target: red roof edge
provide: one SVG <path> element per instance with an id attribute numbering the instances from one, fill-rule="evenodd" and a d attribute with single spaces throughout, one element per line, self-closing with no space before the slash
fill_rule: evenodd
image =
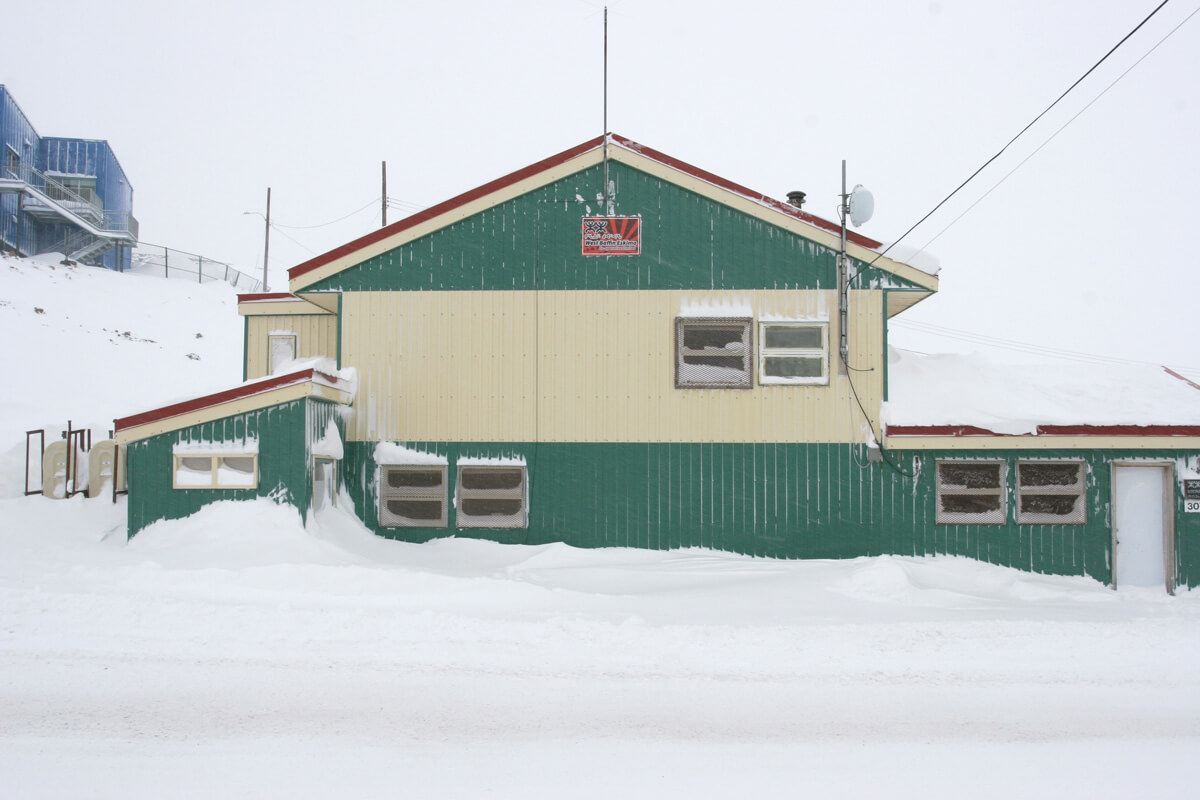
<path id="1" fill-rule="evenodd" d="M 1200 436 L 1200 426 L 1192 425 L 1038 425 L 1035 435 L 1045 436 Z M 980 427 L 960 425 L 889 425 L 886 430 L 887 436 L 938 436 L 953 437 L 976 436 L 1014 436 L 1014 434 L 1001 434 Z"/>
<path id="2" fill-rule="evenodd" d="M 377 242 L 566 162 L 603 144 L 603 137 L 597 137 L 562 152 L 497 179 L 356 239 L 289 269 L 289 279 L 295 279 L 322 266 Z M 774 199 L 619 135 L 611 134 L 612 141 L 629 150 L 640 154 L 699 179 L 748 198 L 794 218 L 832 233 L 840 233 L 840 225 L 805 212 L 787 203 Z M 879 249 L 882 243 L 848 230 L 847 241 L 870 249 Z"/>
<path id="3" fill-rule="evenodd" d="M 114 420 L 114 431 L 119 431 L 241 399 L 282 387 L 311 380 L 318 375 L 336 387 L 338 378 L 310 368 L 289 374 L 273 377 L 242 385 L 229 390 L 215 393 Z"/>
<path id="4" fill-rule="evenodd" d="M 289 279 L 294 279 L 323 265 L 445 213 L 532 176 L 557 166 L 602 145 L 603 136 L 594 138 L 562 152 L 497 179 L 396 222 L 300 264 L 288 270 Z"/>
<path id="5" fill-rule="evenodd" d="M 1200 385 L 1194 382 L 1183 375 L 1163 365 L 1163 370 L 1170 375 L 1186 383 L 1190 386 L 1200 391 Z"/>
<path id="6" fill-rule="evenodd" d="M 258 293 L 238 294 L 238 303 L 285 300 L 300 300 L 303 299 L 289 292 L 282 292 L 280 293 Z"/>
<path id="7" fill-rule="evenodd" d="M 740 185 L 690 164 L 616 134 L 612 134 L 612 140 L 628 149 L 645 155 L 650 158 L 694 177 L 768 206 L 787 215 L 827 231 L 840 234 L 841 228 L 839 224 L 808 213 L 788 203 L 767 196 L 761 193 Z M 878 249 L 882 243 L 848 230 L 847 241 L 870 249 Z"/>

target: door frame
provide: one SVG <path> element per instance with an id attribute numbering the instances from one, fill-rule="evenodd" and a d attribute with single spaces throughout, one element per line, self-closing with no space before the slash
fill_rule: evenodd
<path id="1" fill-rule="evenodd" d="M 340 460 L 329 456 L 318 456 L 313 456 L 313 467 L 312 471 L 310 509 L 316 510 L 317 489 L 318 465 L 322 462 L 329 462 L 331 466 L 330 506 L 336 507 L 340 480 L 339 467 Z"/>
<path id="2" fill-rule="evenodd" d="M 1116 471 L 1118 467 L 1157 468 L 1163 476 L 1162 484 L 1164 581 L 1167 594 L 1174 596 L 1176 588 L 1175 516 L 1175 487 L 1174 462 L 1162 459 L 1133 460 L 1124 459 L 1110 462 L 1110 485 L 1109 490 L 1110 512 L 1110 545 L 1112 556 L 1112 589 L 1118 588 L 1119 565 L 1118 560 L 1116 521 L 1117 500 L 1116 493 Z"/>

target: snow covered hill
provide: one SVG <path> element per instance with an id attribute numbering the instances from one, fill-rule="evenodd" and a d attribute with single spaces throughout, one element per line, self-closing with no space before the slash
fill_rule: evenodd
<path id="1" fill-rule="evenodd" d="M 242 331 L 230 289 L 11 260 L 0 262 L 0 323 L 9 385 L 0 413 L 0 783 L 6 796 L 119 798 L 202 797 L 679 797 L 1120 798 L 1188 795 L 1200 776 L 1200 592 L 1112 591 L 1088 579 L 1037 576 L 957 558 L 782 562 L 706 551 L 577 550 L 560 545 L 529 547 L 450 539 L 419 545 L 381 540 L 336 508 L 306 525 L 293 508 L 264 501 L 213 504 L 189 520 L 157 523 L 127 543 L 120 502 L 18 496 L 24 430 L 70 419 L 108 428 L 112 418 L 239 381 Z"/>
<path id="2" fill-rule="evenodd" d="M 0 398 L 0 498 L 20 494 L 23 471 L 25 431 L 44 427 L 57 433 L 70 420 L 74 427 L 92 426 L 96 436 L 106 437 L 114 418 L 240 383 L 244 327 L 236 310 L 236 294 L 230 285 L 216 281 L 201 284 L 146 275 L 124 274 L 86 266 L 63 266 L 60 257 L 50 255 L 27 259 L 0 257 L 0 341 L 5 342 L 0 364 L 11 382 Z"/>

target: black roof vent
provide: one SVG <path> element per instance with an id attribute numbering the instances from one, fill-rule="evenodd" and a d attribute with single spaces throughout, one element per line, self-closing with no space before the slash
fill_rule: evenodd
<path id="1" fill-rule="evenodd" d="M 788 191 L 787 197 L 788 203 L 798 208 L 802 208 L 806 197 L 806 193 L 802 191 Z"/>

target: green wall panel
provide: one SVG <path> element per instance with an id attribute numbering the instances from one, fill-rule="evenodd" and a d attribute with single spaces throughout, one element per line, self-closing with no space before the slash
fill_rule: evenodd
<path id="1" fill-rule="evenodd" d="M 311 444 L 323 434 L 331 418 L 342 428 L 341 416 L 335 404 L 313 399 L 303 399 L 184 428 L 131 443 L 127 449 L 128 479 L 128 532 L 131 537 L 156 520 L 184 518 L 208 504 L 221 500 L 243 500 L 268 495 L 305 511 L 311 499 L 312 473 Z M 186 442 L 240 442 L 249 438 L 258 440 L 258 489 L 172 489 L 173 445 Z"/>
<path id="2" fill-rule="evenodd" d="M 610 162 L 610 179 L 617 183 L 617 215 L 642 215 L 643 249 L 641 256 L 587 257 L 581 255 L 581 217 L 601 212 L 594 199 L 601 184 L 602 168 L 592 167 L 405 244 L 307 287 L 304 291 L 439 290 L 774 289 L 836 289 L 834 250 L 618 162 Z M 911 283 L 870 267 L 855 280 L 854 288 L 913 287 Z M 852 271 L 864 265 L 853 261 Z"/>
<path id="3" fill-rule="evenodd" d="M 870 463 L 862 445 L 824 444 L 437 443 L 408 443 L 409 447 L 445 455 L 450 465 L 448 496 L 453 499 L 458 458 L 522 455 L 528 464 L 530 502 L 527 530 L 456 529 L 451 498 L 447 528 L 384 528 L 379 526 L 376 468 L 372 458 L 374 443 L 351 442 L 342 465 L 344 481 L 365 524 L 381 535 L 416 542 L 449 535 L 530 544 L 560 541 L 579 547 L 626 546 L 659 549 L 699 546 L 754 555 L 794 558 L 849 558 L 890 553 L 905 555 L 958 555 L 1035 572 L 1088 576 L 1111 583 L 1110 460 L 1179 459 L 1178 453 L 1135 451 L 967 452 L 888 454 L 910 478 L 883 464 Z M 940 459 L 1005 459 L 1008 463 L 1008 521 L 1001 525 L 936 525 L 935 460 Z M 1031 458 L 1087 461 L 1087 522 L 1079 525 L 1017 525 L 1016 518 L 1015 462 Z M 1180 584 L 1200 585 L 1200 515 L 1182 514 L 1182 492 L 1177 489 L 1176 537 Z"/>

